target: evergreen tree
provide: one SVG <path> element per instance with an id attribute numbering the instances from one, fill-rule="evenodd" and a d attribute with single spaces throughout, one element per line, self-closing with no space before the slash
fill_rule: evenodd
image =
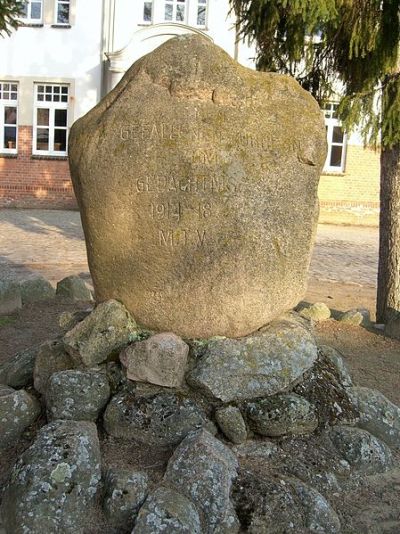
<path id="1" fill-rule="evenodd" d="M 340 98 L 339 115 L 347 132 L 360 126 L 366 144 L 380 145 L 381 152 L 380 240 L 377 303 L 377 321 L 387 322 L 400 314 L 400 71 L 400 0 L 231 0 L 232 7 L 236 12 L 239 35 L 257 43 L 257 68 L 293 75 L 305 89 L 309 90 L 321 104 L 335 94 L 335 87 L 340 82 Z"/>
<path id="2" fill-rule="evenodd" d="M 24 0 L 0 0 L 0 35 L 9 34 L 11 33 L 12 29 L 16 29 L 18 25 L 18 16 L 22 13 L 25 2 Z"/>

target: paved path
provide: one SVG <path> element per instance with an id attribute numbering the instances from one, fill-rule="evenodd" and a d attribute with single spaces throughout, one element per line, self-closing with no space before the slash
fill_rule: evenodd
<path id="1" fill-rule="evenodd" d="M 36 210 L 21 210 L 1 209 L 0 214 L 0 276 L 25 278 L 35 272 L 39 272 L 54 282 L 70 274 L 77 274 L 89 278 L 83 234 L 78 212 L 68 211 Z M 378 247 L 378 229 L 372 228 L 320 225 L 318 229 L 317 241 L 311 266 L 311 278 L 322 280 L 350 283 L 366 286 L 374 286 L 376 282 Z"/>

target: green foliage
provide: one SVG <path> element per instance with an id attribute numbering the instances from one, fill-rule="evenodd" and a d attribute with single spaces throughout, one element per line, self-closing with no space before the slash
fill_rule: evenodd
<path id="1" fill-rule="evenodd" d="M 16 29 L 18 25 L 18 18 L 22 12 L 25 2 L 24 0 L 0 0 L 0 35 L 9 34 L 11 33 L 12 29 Z"/>
<path id="2" fill-rule="evenodd" d="M 400 0 L 323 0 L 319 1 L 303 0 L 230 0 L 238 19 L 238 28 L 241 36 L 257 43 L 257 68 L 293 75 L 305 89 L 309 90 L 321 104 L 332 97 L 339 81 L 342 95 L 339 113 L 345 128 L 349 131 L 360 125 L 366 143 L 377 144 L 380 140 L 383 146 L 390 147 L 400 142 L 400 88 L 399 84 Z"/>

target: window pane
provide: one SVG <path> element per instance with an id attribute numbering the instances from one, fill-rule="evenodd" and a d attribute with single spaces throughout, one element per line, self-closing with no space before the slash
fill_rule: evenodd
<path id="1" fill-rule="evenodd" d="M 38 85 L 38 93 L 43 93 L 44 91 L 44 86 L 42 85 Z"/>
<path id="2" fill-rule="evenodd" d="M 67 126 L 67 110 L 62 109 L 62 110 L 55 109 L 55 126 Z"/>
<path id="3" fill-rule="evenodd" d="M 43 94 L 38 94 L 37 100 L 39 101 L 43 101 L 44 99 L 44 98 Z"/>
<path id="4" fill-rule="evenodd" d="M 51 102 L 52 100 L 52 96 L 51 94 L 47 94 L 45 95 L 45 99 L 47 102 Z"/>
<path id="5" fill-rule="evenodd" d="M 45 89 L 46 94 L 51 94 L 52 92 L 52 86 L 46 86 Z"/>
<path id="6" fill-rule="evenodd" d="M 152 2 L 144 2 L 144 7 L 143 20 L 146 22 L 151 22 L 152 18 Z"/>
<path id="7" fill-rule="evenodd" d="M 65 129 L 55 129 L 54 132 L 54 150 L 57 151 L 66 151 L 66 146 L 67 130 Z"/>
<path id="8" fill-rule="evenodd" d="M 18 93 L 14 92 L 12 93 L 11 94 L 11 99 L 13 100 L 17 100 L 17 94 Z"/>
<path id="9" fill-rule="evenodd" d="M 60 87 L 58 86 L 54 86 L 53 89 L 53 93 L 55 94 L 59 94 L 60 92 Z"/>
<path id="10" fill-rule="evenodd" d="M 4 109 L 4 123 L 9 125 L 18 123 L 17 122 L 17 108 L 15 107 L 10 107 L 6 106 Z"/>
<path id="11" fill-rule="evenodd" d="M 49 109 L 43 109 L 39 108 L 41 109 L 37 109 L 37 125 L 42 126 L 49 126 Z"/>
<path id="12" fill-rule="evenodd" d="M 17 148 L 16 147 L 16 140 L 17 128 L 14 126 L 8 126 L 4 128 L 4 148 L 13 149 Z"/>
<path id="13" fill-rule="evenodd" d="M 58 4 L 57 23 L 62 24 L 68 24 L 69 22 L 69 4 Z"/>
<path id="14" fill-rule="evenodd" d="M 184 21 L 185 6 L 183 5 L 177 5 L 176 18 L 177 21 Z"/>
<path id="15" fill-rule="evenodd" d="M 62 95 L 63 94 L 69 95 L 68 94 L 68 87 L 65 87 L 65 86 L 61 88 Z"/>
<path id="16" fill-rule="evenodd" d="M 201 26 L 205 26 L 206 22 L 206 7 L 204 6 L 200 6 L 198 7 L 197 24 Z"/>
<path id="17" fill-rule="evenodd" d="M 166 4 L 165 7 L 165 20 L 170 21 L 168 20 L 172 20 L 173 8 L 174 7 L 170 4 Z"/>
<path id="18" fill-rule="evenodd" d="M 41 18 L 41 2 L 32 2 L 31 5 L 31 19 L 40 20 Z"/>
<path id="19" fill-rule="evenodd" d="M 10 84 L 6 83 L 3 85 L 3 90 L 5 91 L 9 91 L 10 89 Z"/>
<path id="20" fill-rule="evenodd" d="M 68 100 L 68 96 L 66 95 L 61 95 L 61 101 L 63 102 L 67 102 Z"/>
<path id="21" fill-rule="evenodd" d="M 330 166 L 334 167 L 338 167 L 341 168 L 342 163 L 342 159 L 343 147 L 341 146 L 332 146 L 331 152 L 330 165 Z"/>
<path id="22" fill-rule="evenodd" d="M 37 142 L 37 149 L 40 150 L 48 150 L 49 148 L 49 129 L 39 128 L 37 130 L 37 138 L 36 136 Z"/>
<path id="23" fill-rule="evenodd" d="M 335 143 L 343 143 L 344 134 L 341 128 L 337 126 L 335 126 L 333 127 L 333 131 L 332 142 Z"/>

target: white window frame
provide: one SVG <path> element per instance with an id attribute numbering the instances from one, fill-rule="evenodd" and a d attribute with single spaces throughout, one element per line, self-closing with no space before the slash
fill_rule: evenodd
<path id="1" fill-rule="evenodd" d="M 55 24 L 59 26 L 68 26 L 70 25 L 71 15 L 71 1 L 69 0 L 55 0 Z M 58 12 L 60 5 L 69 5 L 68 22 L 58 22 Z"/>
<path id="2" fill-rule="evenodd" d="M 29 24 L 42 24 L 43 22 L 43 0 L 25 0 L 26 5 L 27 9 L 27 13 L 26 16 L 22 15 L 20 15 L 19 19 L 23 22 Z M 40 4 L 40 18 L 32 18 L 32 3 L 36 4 Z"/>
<path id="3" fill-rule="evenodd" d="M 0 81 L 0 154 L 17 154 L 18 152 L 18 83 L 13 81 Z M 6 123 L 4 121 L 5 107 L 16 107 L 16 124 L 8 125 L 16 128 L 16 148 L 4 148 L 4 139 Z M 12 98 L 12 95 L 16 92 L 17 94 L 16 99 Z M 11 86 L 16 86 L 16 91 L 11 89 Z M 8 94 L 8 98 L 4 98 L 4 94 Z M 9 90 L 5 89 L 8 85 Z"/>
<path id="4" fill-rule="evenodd" d="M 153 24 L 154 16 L 154 8 L 155 0 L 145 0 L 142 2 L 141 9 L 142 7 L 141 20 L 141 24 L 144 24 L 149 25 Z M 145 8 L 145 4 L 150 4 L 151 6 L 151 17 L 150 21 L 146 20 L 145 21 L 144 14 Z"/>
<path id="5" fill-rule="evenodd" d="M 324 172 L 335 173 L 343 173 L 345 169 L 346 154 L 347 146 L 347 136 L 345 132 L 343 132 L 343 138 L 342 142 L 334 142 L 333 139 L 334 128 L 337 127 L 341 128 L 341 123 L 335 116 L 335 112 L 338 106 L 338 102 L 328 102 L 324 107 L 323 111 L 325 119 L 325 123 L 327 132 L 327 136 L 328 148 L 327 155 L 323 170 Z M 330 165 L 332 150 L 333 146 L 342 146 L 342 151 L 341 162 L 340 166 L 336 166 Z"/>
<path id="6" fill-rule="evenodd" d="M 163 0 L 163 21 L 166 23 L 176 23 L 187 24 L 188 18 L 189 4 L 188 0 Z M 168 21 L 165 17 L 165 9 L 167 5 L 172 5 L 172 19 Z M 183 20 L 177 20 L 177 8 L 179 5 L 184 6 L 184 16 Z"/>
<path id="7" fill-rule="evenodd" d="M 34 108 L 33 125 L 32 154 L 37 155 L 63 157 L 67 156 L 68 138 L 69 134 L 68 119 L 70 88 L 68 84 L 44 82 L 35 83 L 34 92 Z M 60 87 L 60 96 L 61 94 L 61 88 L 66 87 L 68 91 L 67 94 L 67 101 L 65 102 L 58 101 L 54 101 L 38 100 L 39 90 L 38 90 L 40 86 L 49 87 Z M 43 150 L 37 149 L 37 129 L 42 129 L 49 128 L 49 146 L 48 150 Z M 55 129 L 66 129 L 66 150 L 64 151 L 54 150 L 54 145 Z M 49 126 L 37 125 L 37 109 L 49 109 Z M 63 109 L 67 110 L 67 122 L 66 127 L 55 126 L 55 111 Z"/>
<path id="8" fill-rule="evenodd" d="M 196 10 L 195 15 L 195 22 L 194 26 L 195 26 L 199 28 L 207 28 L 209 2 L 207 1 L 209 0 L 197 0 Z M 202 7 L 206 8 L 205 9 L 205 20 L 204 24 L 199 24 L 198 22 L 199 12 L 199 8 L 201 8 Z"/>

